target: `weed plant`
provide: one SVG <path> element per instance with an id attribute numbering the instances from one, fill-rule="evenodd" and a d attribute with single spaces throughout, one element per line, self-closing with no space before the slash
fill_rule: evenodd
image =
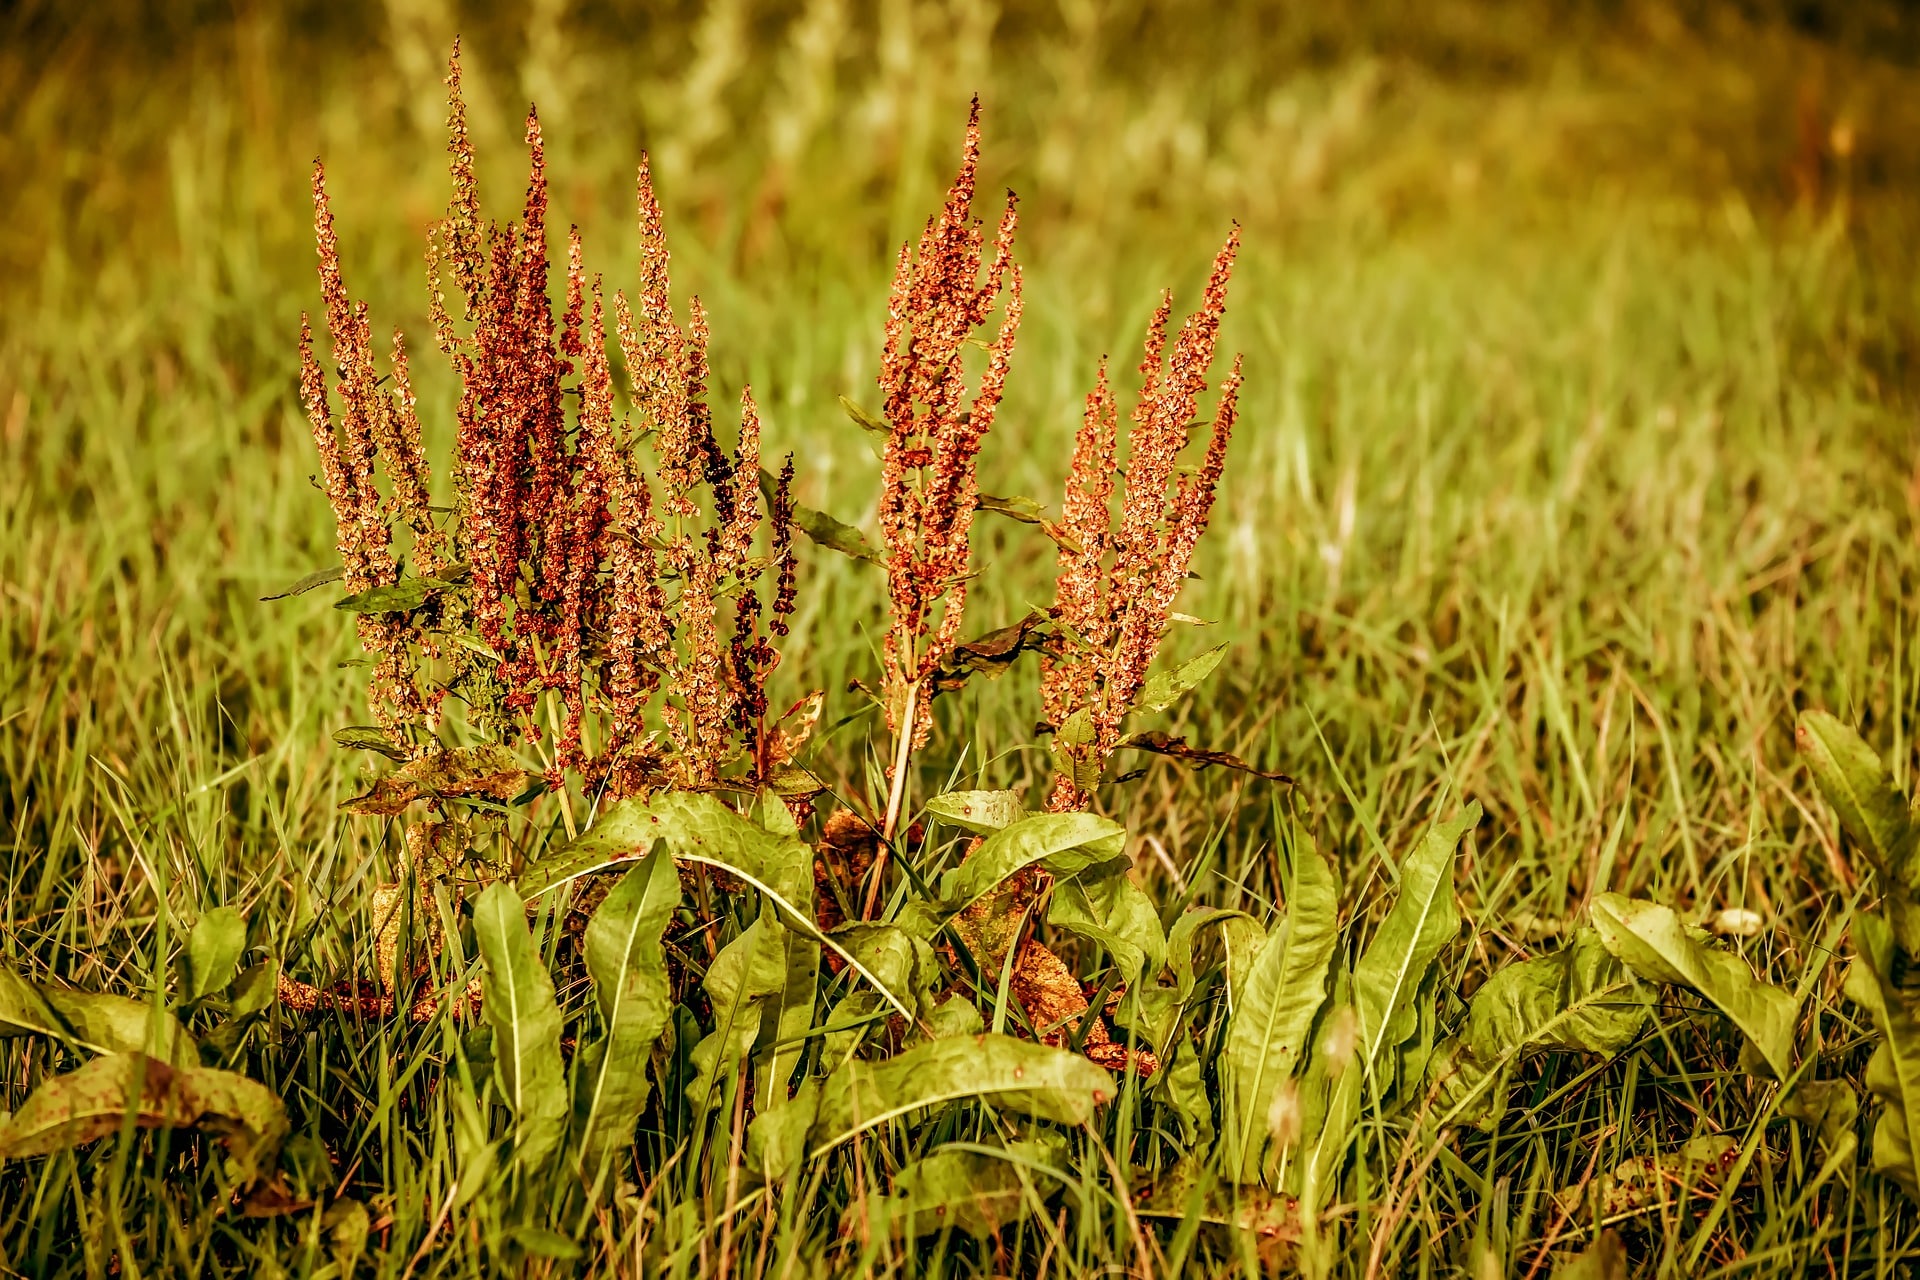
<path id="1" fill-rule="evenodd" d="M 1913 273 L 1898 59 L 1731 12 L 1561 20 L 1571 54 L 1552 70 L 1444 23 L 1260 24 L 1232 5 L 1183 34 L 1139 13 L 813 4 L 787 21 L 724 3 L 644 30 L 631 47 L 695 53 L 647 64 L 637 238 L 617 235 L 599 175 L 633 171 L 589 13 L 540 8 L 520 67 L 480 66 L 540 100 L 529 193 L 513 223 L 485 221 L 476 193 L 521 189 L 500 95 L 473 92 L 426 291 L 412 234 L 447 197 L 424 195 L 436 7 L 381 11 L 383 49 L 313 61 L 297 91 L 270 72 L 315 37 L 262 11 L 173 39 L 181 59 L 78 93 L 117 46 L 23 11 L 6 152 L 9 315 L 0 325 L 0 732 L 9 851 L 0 1248 L 22 1274 L 1256 1274 L 1903 1274 L 1913 1249 L 1911 907 Z M 295 172 L 284 155 L 324 154 L 317 287 Z M 1262 60 L 1364 46 L 1271 88 Z M 997 227 L 973 221 L 1005 172 L 1024 197 Z M 986 111 L 943 200 L 970 89 Z M 1146 92 L 1128 51 L 1158 34 L 1159 80 Z M 1720 77 L 1687 98 L 1648 92 L 1704 66 Z M 874 58 L 857 76 L 834 50 L 872 33 Z M 194 62 L 236 74 L 182 95 Z M 1184 328 L 1155 289 L 1198 304 Z M 1513 31 L 1557 30 L 1515 5 Z"/>

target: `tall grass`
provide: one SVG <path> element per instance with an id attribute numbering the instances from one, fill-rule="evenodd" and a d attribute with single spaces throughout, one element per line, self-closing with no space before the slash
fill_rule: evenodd
<path id="1" fill-rule="evenodd" d="M 1839 998 L 1838 941 L 1857 899 L 1835 870 L 1847 851 L 1792 762 L 1793 712 L 1824 706 L 1859 724 L 1910 781 L 1915 718 L 1913 429 L 1919 324 L 1909 28 L 1845 8 L 1823 34 L 1727 9 L 1370 6 L 1349 17 L 1029 5 L 531 6 L 529 18 L 394 1 L 346 10 L 15 9 L 0 55 L 0 280 L 0 827 L 8 846 L 5 961 L 23 973 L 159 999 L 187 929 L 216 903 L 246 911 L 252 945 L 311 975 L 350 975 L 371 946 L 370 896 L 399 851 L 336 809 L 362 782 L 329 735 L 359 717 L 356 654 L 326 599 L 257 600 L 326 561 L 333 541 L 295 397 L 297 313 L 311 305 L 305 166 L 326 155 L 352 278 L 380 312 L 424 334 L 417 231 L 441 204 L 436 63 L 458 19 L 474 57 L 483 185 L 514 191 L 510 138 L 526 97 L 540 98 L 557 198 L 603 254 L 624 252 L 630 166 L 649 147 L 683 275 L 713 310 L 716 400 L 754 384 L 772 449 L 800 455 L 804 501 L 850 517 L 872 510 L 871 468 L 835 397 L 870 397 L 890 250 L 935 202 L 967 95 L 981 90 L 995 137 L 984 182 L 1023 194 L 1027 318 L 984 489 L 1055 495 L 1098 357 L 1132 351 L 1158 286 L 1195 294 L 1200 257 L 1240 217 L 1246 238 L 1224 342 L 1247 353 L 1240 436 L 1185 610 L 1230 657 L 1173 728 L 1298 780 L 1294 790 L 1164 763 L 1104 797 L 1155 896 L 1266 911 L 1281 894 L 1297 822 L 1339 866 L 1352 921 L 1382 915 L 1399 865 L 1445 794 L 1485 805 L 1458 872 L 1464 939 L 1441 957 L 1452 991 L 1548 946 L 1605 890 L 1674 902 L 1691 921 L 1742 906 L 1766 923 L 1742 951 L 1766 978 L 1815 994 L 1829 1061 L 1858 1075 L 1866 1026 Z M 1802 1130 L 1772 1126 L 1723 1045 L 1676 1031 L 1602 1067 L 1533 1070 L 1496 1135 L 1421 1147 L 1385 1123 L 1369 1128 L 1326 1247 L 1142 1212 L 1178 1144 L 1088 1139 L 1074 1149 L 1064 1216 L 991 1246 L 838 1242 L 819 1224 L 908 1153 L 879 1144 L 750 1222 L 720 1221 L 728 1190 L 657 1134 L 657 1183 L 618 1189 L 623 1234 L 583 1226 L 602 1263 L 667 1270 L 1079 1273 L 1105 1266 L 1256 1271 L 1286 1255 L 1324 1273 L 1544 1274 L 1596 1224 L 1548 1195 L 1701 1135 L 1754 1141 L 1735 1193 L 1675 1194 L 1625 1224 L 1644 1274 L 1897 1273 L 1914 1250 L 1914 1210 L 1859 1157 L 1831 1170 Z M 361 1271 L 440 1276 L 549 1266 L 508 1188 L 443 1212 L 459 1168 L 451 1104 L 424 1080 L 454 1049 L 434 1034 L 344 1016 L 283 1026 L 248 1057 L 312 1136 L 305 1193 L 364 1201 L 372 1228 Z M 217 1163 L 183 1137 L 124 1141 L 0 1168 L 0 1250 L 24 1274 L 318 1274 L 351 1249 L 351 1220 L 240 1217 Z M 857 709 L 846 682 L 873 671 L 884 625 L 878 579 L 824 554 L 812 556 L 782 691 L 830 690 L 826 726 Z M 949 780 L 1043 794 L 1033 675 L 1019 672 L 954 699 L 921 761 L 921 795 Z M 1046 600 L 1051 556 L 1024 526 L 982 526 L 975 559 L 996 565 L 968 606 L 984 629 Z M 10 1103 L 64 1059 L 37 1040 L 5 1043 Z M 421 368 L 430 439 L 450 437 L 451 381 Z M 878 764 L 830 741 L 818 767 L 851 782 Z M 927 1142 L 983 1138 L 972 1112 Z M 1129 1150 L 1143 1168 L 1123 1182 L 1105 1160 Z"/>

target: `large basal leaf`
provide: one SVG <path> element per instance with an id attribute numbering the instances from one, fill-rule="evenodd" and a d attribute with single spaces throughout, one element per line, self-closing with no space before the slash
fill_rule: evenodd
<path id="1" fill-rule="evenodd" d="M 1166 940 L 1152 899 L 1123 871 L 1101 874 L 1085 872 L 1057 881 L 1049 898 L 1047 921 L 1053 925 L 1104 948 L 1130 986 L 1159 972 L 1166 960 Z"/>
<path id="2" fill-rule="evenodd" d="M 246 919 L 236 908 L 221 905 L 204 912 L 191 930 L 182 960 L 181 985 L 183 998 L 190 1002 L 226 988 L 237 974 L 239 962 L 246 948 Z"/>
<path id="3" fill-rule="evenodd" d="M 1230 1127 L 1238 1148 L 1227 1153 L 1222 1166 L 1238 1182 L 1259 1180 L 1275 1096 L 1298 1068 L 1317 1014 L 1325 998 L 1327 970 L 1338 938 L 1338 892 L 1331 868 L 1309 841 L 1298 844 L 1292 895 L 1285 916 L 1274 927 L 1249 970 L 1228 1024 L 1223 1065 L 1238 1125 Z"/>
<path id="4" fill-rule="evenodd" d="M 129 1122 L 142 1129 L 196 1129 L 222 1139 L 237 1160 L 252 1173 L 268 1165 L 287 1134 L 287 1120 L 280 1098 L 265 1086 L 238 1074 L 199 1066 L 178 1067 L 141 1053 L 103 1055 L 73 1072 L 45 1080 L 0 1127 L 0 1159 L 45 1155 L 117 1133 Z"/>
<path id="5" fill-rule="evenodd" d="M 1115 1086 L 1107 1072 L 1080 1055 L 1066 1050 L 989 1033 L 972 1037 L 929 1040 L 882 1062 L 851 1061 L 836 1071 L 821 1086 L 816 1117 L 808 1135 L 815 1158 L 862 1133 L 909 1114 L 965 1098 L 980 1098 L 1003 1110 L 1071 1126 L 1090 1123 L 1099 1106 L 1115 1097 Z"/>
<path id="6" fill-rule="evenodd" d="M 592 980 L 603 1026 L 603 1037 L 579 1050 L 574 1063 L 574 1134 L 583 1171 L 591 1174 L 604 1155 L 630 1143 L 648 1093 L 647 1062 L 671 1012 L 672 1001 L 662 936 L 682 898 L 677 869 L 670 856 L 658 853 L 628 871 L 597 908 L 585 930 L 585 965 Z"/>
<path id="7" fill-rule="evenodd" d="M 1419 1014 L 1415 997 L 1439 951 L 1458 934 L 1459 919 L 1454 900 L 1453 870 L 1458 842 L 1481 819 L 1480 805 L 1471 802 L 1457 819 L 1433 827 L 1401 867 L 1398 896 L 1353 972 L 1354 995 L 1363 1063 L 1378 1076 L 1375 1087 L 1383 1096 L 1393 1083 L 1390 1071 L 1381 1072 L 1384 1057 L 1418 1032 Z"/>
<path id="8" fill-rule="evenodd" d="M 487 886 L 475 902 L 473 918 L 475 940 L 484 966 L 481 1008 L 494 1033 L 494 1060 L 502 1094 L 516 1120 L 515 1157 L 525 1168 L 534 1169 L 557 1148 L 564 1132 L 570 1106 L 559 1049 L 563 1022 L 556 1004 L 553 983 L 529 930 L 522 898 L 502 881 Z"/>
<path id="9" fill-rule="evenodd" d="M 506 748 L 495 743 L 436 752 L 413 761 L 377 780 L 367 792 L 341 803 L 341 810 L 359 815 L 393 816 L 420 799 L 480 797 L 503 803 L 523 792 L 531 776 Z"/>
<path id="10" fill-rule="evenodd" d="M 1633 1043 L 1645 1028 L 1649 1011 L 1630 976 L 1591 930 L 1580 930 L 1565 950 L 1501 968 L 1472 996 L 1464 1025 L 1429 1065 L 1428 1076 L 1440 1090 L 1441 1123 L 1487 1123 L 1504 1108 L 1507 1081 L 1517 1061 L 1533 1051 L 1558 1050 L 1615 1055 Z"/>
<path id="11" fill-rule="evenodd" d="M 1145 682 L 1135 702 L 1135 710 L 1141 712 L 1155 712 L 1167 710 L 1208 677 L 1222 661 L 1229 646 L 1223 643 L 1169 671 L 1157 673 Z"/>
<path id="12" fill-rule="evenodd" d="M 956 913 L 982 898 L 1008 878 L 1029 867 L 1039 865 L 1060 878 L 1092 869 L 1112 871 L 1126 868 L 1125 829 L 1110 820 L 1088 813 L 1052 813 L 1027 816 L 992 834 L 957 867 L 943 874 L 939 888 L 941 910 Z"/>
<path id="13" fill-rule="evenodd" d="M 107 1054 L 146 1053 L 181 1067 L 197 1066 L 200 1056 L 191 1037 L 173 1015 L 157 1013 L 152 1003 L 111 994 L 83 992 L 32 982 L 5 968 L 0 968 L 0 1037 L 36 1034 L 48 1036 L 88 1052 Z"/>
<path id="14" fill-rule="evenodd" d="M 1802 714 L 1796 727 L 1796 744 L 1814 776 L 1817 785 L 1839 817 L 1847 832 L 1871 858 L 1877 871 L 1888 883 L 1905 878 L 1914 835 L 1907 799 L 1900 794 L 1880 757 L 1853 729 L 1825 712 L 1809 711 Z"/>
<path id="15" fill-rule="evenodd" d="M 1920 993 L 1907 991 L 1895 981 L 1896 940 L 1888 923 L 1877 914 L 1857 914 L 1851 926 L 1857 957 L 1846 978 L 1846 995 L 1870 1012 L 1883 1038 L 1867 1064 L 1866 1085 L 1884 1104 L 1872 1138 L 1872 1163 L 1876 1171 L 1895 1180 L 1913 1200 L 1920 1201 L 1920 1167 L 1916 1167 L 1912 1137 L 1920 1131 Z"/>
<path id="16" fill-rule="evenodd" d="M 1002 1148 L 954 1144 L 942 1148 L 904 1167 L 894 1177 L 890 1195 L 871 1195 L 864 1204 L 871 1230 L 890 1230 L 911 1239 L 953 1228 L 979 1238 L 991 1237 L 1040 1209 L 1061 1184 L 1053 1172 L 1063 1161 L 1066 1145 L 1055 1134 L 1042 1138 L 1013 1142 Z"/>
<path id="17" fill-rule="evenodd" d="M 1596 896 L 1589 912 L 1600 941 L 1613 956 L 1644 980 L 1691 988 L 1712 1003 L 1745 1035 L 1777 1080 L 1787 1080 L 1792 1074 L 1792 1045 L 1799 1004 L 1789 992 L 1758 980 L 1740 956 L 1712 947 L 1698 931 L 1688 929 L 1670 907 L 1613 894 Z"/>
<path id="18" fill-rule="evenodd" d="M 620 800 L 605 808 L 586 832 L 532 864 L 517 882 L 521 894 L 530 899 L 581 876 L 621 865 L 663 843 L 676 860 L 714 866 L 742 879 L 763 895 L 783 926 L 833 950 L 888 1000 L 903 1017 L 913 1018 L 913 1006 L 869 972 L 857 958 L 819 928 L 807 906 L 812 888 L 813 851 L 793 833 L 771 831 L 736 813 L 706 793 L 667 792 L 644 799 Z"/>
<path id="19" fill-rule="evenodd" d="M 926 811 L 935 818 L 981 836 L 989 836 L 1029 815 L 1017 793 L 1003 790 L 968 790 L 944 793 L 926 802 Z"/>

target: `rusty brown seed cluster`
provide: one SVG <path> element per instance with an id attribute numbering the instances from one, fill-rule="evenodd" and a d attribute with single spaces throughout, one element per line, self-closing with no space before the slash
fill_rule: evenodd
<path id="1" fill-rule="evenodd" d="M 452 203 L 429 239 L 431 314 L 438 344 L 461 379 L 450 520 L 437 522 L 404 347 L 395 339 L 391 389 L 384 387 L 372 354 L 365 304 L 348 302 L 321 168 L 314 173 L 317 248 L 337 376 L 332 396 L 303 322 L 303 387 L 350 592 L 395 585 L 405 576 L 447 582 L 411 608 L 362 615 L 361 639 L 375 659 L 370 701 L 388 734 L 417 753 L 430 750 L 443 699 L 458 698 L 475 727 L 502 739 L 551 737 L 550 771 L 556 782 L 571 772 L 623 795 L 652 785 L 713 786 L 742 757 L 755 777 L 773 766 L 781 738 L 767 724 L 766 682 L 779 657 L 769 637 L 784 635 L 794 606 L 789 463 L 762 520 L 758 412 L 745 394 L 737 446 L 729 454 L 716 440 L 707 399 L 706 320 L 696 298 L 684 330 L 673 317 L 661 215 L 644 161 L 637 182 L 642 268 L 633 304 L 614 294 L 617 337 L 630 379 L 632 415 L 617 411 L 601 280 L 585 273 L 578 230 L 569 235 L 564 312 L 556 318 L 548 290 L 547 193 L 539 119 L 528 113 L 529 183 L 521 221 L 498 226 L 483 221 L 455 50 L 449 76 Z M 462 303 L 460 323 L 450 312 L 443 283 L 449 274 Z M 393 546 L 394 528 L 409 532 L 408 565 Z M 767 605 L 758 593 L 770 567 L 776 575 Z M 640 460 L 646 444 L 655 461 L 652 483 Z"/>
<path id="2" fill-rule="evenodd" d="M 1121 725 L 1132 708 L 1165 635 L 1177 596 L 1208 521 L 1236 415 L 1242 365 L 1237 355 L 1219 393 L 1203 458 L 1195 472 L 1177 470 L 1213 360 L 1239 235 L 1237 226 L 1214 260 L 1200 309 L 1184 321 L 1170 353 L 1166 349 L 1172 297 L 1165 293 L 1149 325 L 1140 371 L 1144 380 L 1132 417 L 1118 521 L 1113 511 L 1118 460 L 1118 409 L 1103 361 L 1087 400 L 1064 495 L 1055 612 L 1069 634 L 1068 643 L 1043 661 L 1042 699 L 1046 718 L 1057 727 L 1082 714 L 1090 732 L 1061 749 L 1080 768 L 1057 775 L 1049 806 L 1055 810 L 1081 808 L 1092 799 L 1075 774 L 1095 774 L 1121 740 Z"/>
<path id="3" fill-rule="evenodd" d="M 879 519 L 886 546 L 891 626 L 885 641 L 883 697 L 890 730 L 920 746 L 931 726 L 931 706 L 923 685 L 959 642 L 970 569 L 970 532 L 978 495 L 974 464 L 1000 401 L 1021 316 L 1021 274 L 1010 254 L 1017 221 L 1015 197 L 1009 192 L 988 260 L 982 225 L 971 214 L 979 157 L 980 111 L 974 100 L 960 169 L 942 208 L 928 223 L 915 250 L 901 246 L 889 299 L 880 385 L 889 435 L 885 446 Z M 996 334 L 986 344 L 986 366 L 969 398 L 962 358 L 964 346 L 997 309 L 1002 313 Z"/>

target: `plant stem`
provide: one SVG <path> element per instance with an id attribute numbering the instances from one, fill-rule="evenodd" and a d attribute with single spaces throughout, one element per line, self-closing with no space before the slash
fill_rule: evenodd
<path id="1" fill-rule="evenodd" d="M 919 681 L 909 684 L 892 767 L 888 802 L 882 828 L 883 838 L 890 841 L 894 834 L 903 804 L 907 773 L 912 751 L 913 730 L 917 712 Z"/>

